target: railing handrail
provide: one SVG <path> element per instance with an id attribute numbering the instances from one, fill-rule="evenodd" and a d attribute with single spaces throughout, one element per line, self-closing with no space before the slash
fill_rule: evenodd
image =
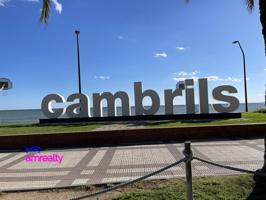
<path id="1" fill-rule="evenodd" d="M 222 168 L 228 169 L 230 170 L 242 172 L 252 174 L 256 174 L 256 172 L 255 171 L 243 169 L 229 166 L 225 165 L 218 164 L 207 160 L 201 159 L 203 158 L 195 157 L 194 155 L 193 159 L 209 164 L 215 166 Z M 265 175 L 266 177 L 266 174 Z"/>
<path id="2" fill-rule="evenodd" d="M 92 197 L 95 196 L 108 192 L 121 188 L 126 186 L 137 182 L 148 178 L 164 171 L 179 164 L 183 162 L 185 162 L 189 159 L 191 159 L 193 158 L 185 157 L 184 158 L 169 165 L 158 170 L 141 177 L 138 178 L 131 181 L 126 182 L 100 191 L 92 193 L 87 194 L 79 197 L 72 198 L 69 200 L 80 200 L 86 198 Z"/>
<path id="3" fill-rule="evenodd" d="M 260 171 L 255 171 L 243 169 L 225 165 L 222 165 L 211 161 L 200 158 L 196 156 L 193 156 L 193 153 L 191 149 L 191 142 L 185 142 L 185 147 L 183 153 L 185 157 L 169 165 L 151 173 L 128 182 L 122 183 L 112 187 L 96 192 L 91 193 L 78 197 L 71 198 L 70 200 L 79 200 L 99 195 L 108 192 L 121 188 L 126 186 L 140 181 L 148 178 L 162 172 L 179 164 L 183 162 L 187 163 L 186 164 L 186 169 L 187 189 L 187 199 L 189 200 L 193 200 L 192 183 L 192 176 L 191 161 L 194 159 L 204 163 L 218 167 L 227 169 L 235 171 L 247 173 L 266 177 L 266 173 L 264 173 Z"/>

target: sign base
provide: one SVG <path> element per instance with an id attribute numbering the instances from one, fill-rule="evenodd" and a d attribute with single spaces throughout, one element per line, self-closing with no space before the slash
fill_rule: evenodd
<path id="1" fill-rule="evenodd" d="M 241 118 L 241 113 L 211 113 L 209 114 L 186 114 L 166 115 L 150 115 L 130 116 L 125 116 L 105 117 L 96 117 L 76 118 L 65 118 L 45 119 L 39 119 L 39 123 L 42 124 L 48 124 L 57 123 L 55 124 L 62 123 L 75 123 L 96 122 L 100 122 L 121 121 L 140 121 L 153 120 L 157 121 L 166 120 L 209 120 L 226 119 L 237 118 Z"/>

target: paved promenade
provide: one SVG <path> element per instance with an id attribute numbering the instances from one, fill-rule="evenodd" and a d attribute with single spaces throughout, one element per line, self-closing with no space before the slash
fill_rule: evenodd
<path id="1" fill-rule="evenodd" d="M 127 181 L 157 170 L 182 158 L 183 143 L 146 145 L 136 146 L 106 147 L 98 148 L 52 149 L 41 151 L 40 155 L 50 155 L 55 154 L 63 156 L 62 163 L 46 162 L 26 162 L 26 152 L 0 152 L 0 191 L 23 189 L 46 188 L 97 184 L 121 182 Z M 207 142 L 196 142 L 192 143 L 192 149 L 195 155 L 201 158 L 213 161 L 217 163 L 252 170 L 260 169 L 263 164 L 264 147 L 262 138 L 257 140 L 230 140 Z M 211 166 L 197 161 L 193 161 L 193 176 L 218 175 L 238 174 L 239 173 Z M 151 178 L 154 179 L 161 179 L 177 177 L 182 177 L 185 175 L 184 164 L 181 164 Z"/>

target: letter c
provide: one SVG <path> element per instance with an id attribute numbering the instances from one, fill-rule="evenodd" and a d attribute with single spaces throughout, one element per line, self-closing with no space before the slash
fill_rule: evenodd
<path id="1" fill-rule="evenodd" d="M 42 101 L 41 106 L 43 114 L 47 117 L 51 119 L 52 118 L 57 118 L 64 114 L 66 110 L 65 108 L 52 109 L 52 101 L 55 101 L 57 103 L 64 103 L 65 101 L 64 97 L 60 95 L 56 94 L 50 94 L 46 96 L 45 96 L 43 100 Z"/>

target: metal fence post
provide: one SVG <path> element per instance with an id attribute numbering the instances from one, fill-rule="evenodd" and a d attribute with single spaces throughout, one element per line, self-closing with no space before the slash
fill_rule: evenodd
<path id="1" fill-rule="evenodd" d="M 192 175 L 191 160 L 193 159 L 189 158 L 186 162 L 186 173 L 187 189 L 187 199 L 189 200 L 193 200 L 192 183 Z M 192 154 L 191 147 L 191 143 L 190 141 L 186 141 L 184 145 L 185 145 L 185 150 L 184 148 L 183 154 L 187 157 L 188 157 Z"/>

